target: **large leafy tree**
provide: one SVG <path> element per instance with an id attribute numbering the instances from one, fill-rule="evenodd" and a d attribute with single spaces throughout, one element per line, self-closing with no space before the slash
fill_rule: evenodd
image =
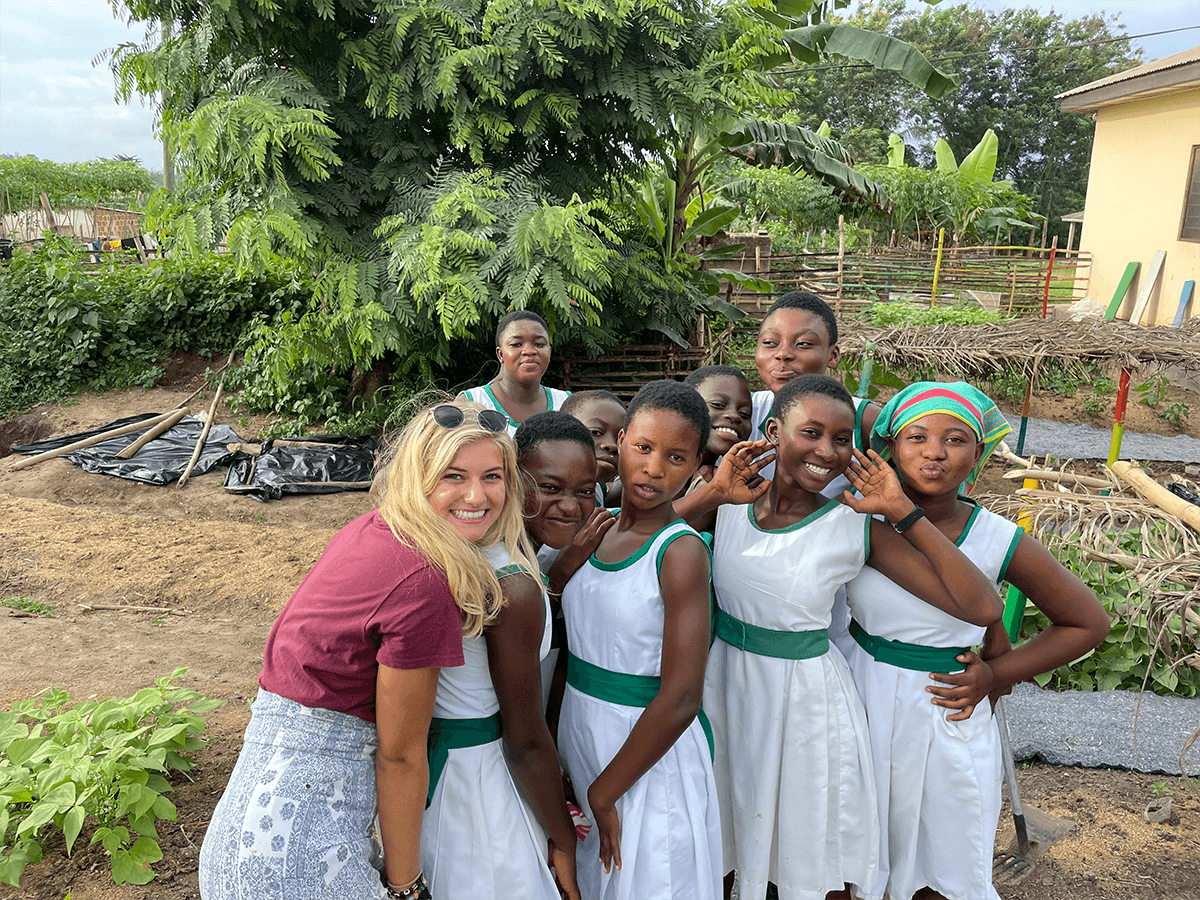
<path id="1" fill-rule="evenodd" d="M 1119 38 L 1124 30 L 1117 17 L 1098 12 L 1072 19 L 1055 12 L 1043 13 L 1031 7 L 992 10 L 961 5 L 931 7 L 914 14 L 902 0 L 878 0 L 860 5 L 850 23 L 900 38 L 958 76 L 959 86 L 935 98 L 898 79 L 881 79 L 874 70 L 822 64 L 794 73 L 794 107 L 804 124 L 829 120 L 834 132 L 863 161 L 882 161 L 889 132 L 901 132 L 920 163 L 933 165 L 935 142 L 942 137 L 958 159 L 966 156 L 990 128 L 998 138 L 996 178 L 1011 179 L 1017 190 L 1034 198 L 1034 211 L 1049 218 L 1052 229 L 1060 216 L 1083 207 L 1094 127 L 1085 117 L 1060 112 L 1055 94 L 1138 64 L 1141 54 Z"/>
<path id="2" fill-rule="evenodd" d="M 477 337 L 506 307 L 537 307 L 555 325 L 557 336 L 601 342 L 650 327 L 676 335 L 713 280 L 699 277 L 684 245 L 733 217 L 704 207 L 704 174 L 727 146 L 775 139 L 750 119 L 787 98 L 767 72 L 796 53 L 813 59 L 836 52 L 888 68 L 933 91 L 948 82 L 919 56 L 893 39 L 820 23 L 826 4 L 803 0 L 129 0 L 111 0 L 128 17 L 148 23 L 147 44 L 118 48 L 112 58 L 120 90 L 160 96 L 162 130 L 178 150 L 182 188 L 160 196 L 152 211 L 180 250 L 203 250 L 224 240 L 244 267 L 263 266 L 277 253 L 299 260 L 312 274 L 319 305 L 296 319 L 260 330 L 253 345 L 259 359 L 270 359 L 280 381 L 300 370 L 364 370 L 383 358 L 426 370 L 450 363 L 456 340 Z M 871 184 L 847 170 L 840 147 L 811 135 L 788 135 L 793 147 L 776 161 L 801 164 L 854 190 L 871 192 Z"/>

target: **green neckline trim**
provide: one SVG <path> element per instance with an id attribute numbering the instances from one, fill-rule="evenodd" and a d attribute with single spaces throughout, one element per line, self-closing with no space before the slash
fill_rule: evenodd
<path id="1" fill-rule="evenodd" d="M 503 413 L 508 420 L 511 426 L 515 428 L 522 424 L 516 422 L 505 408 L 500 403 L 493 392 L 489 382 L 483 386 L 485 391 L 495 405 L 498 410 Z M 553 399 L 549 388 L 543 385 L 541 386 L 545 394 L 547 403 L 547 411 L 553 411 Z"/>
<path id="2" fill-rule="evenodd" d="M 663 532 L 684 520 L 680 518 L 665 525 L 647 538 L 643 545 L 626 558 L 617 562 L 609 563 L 599 560 L 593 552 L 588 562 L 602 571 L 617 571 L 629 567 L 645 556 L 651 546 Z"/>
<path id="3" fill-rule="evenodd" d="M 956 546 L 961 547 L 968 535 L 979 514 L 981 507 L 973 501 L 965 497 L 959 496 L 960 499 L 972 504 L 973 508 L 967 522 L 959 536 L 955 542 Z"/>
<path id="4" fill-rule="evenodd" d="M 815 521 L 835 507 L 841 505 L 837 499 L 829 501 L 824 505 L 798 522 L 776 529 L 769 529 L 761 527 L 756 521 L 753 503 L 747 504 L 748 518 L 750 523 L 754 529 L 762 533 L 771 534 L 782 534 L 795 531 Z"/>

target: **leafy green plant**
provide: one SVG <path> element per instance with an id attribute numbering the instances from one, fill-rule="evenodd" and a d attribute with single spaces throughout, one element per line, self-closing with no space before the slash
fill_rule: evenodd
<path id="1" fill-rule="evenodd" d="M 148 195 L 157 188 L 154 179 L 136 160 L 112 160 L 100 159 L 64 164 L 29 156 L 0 159 L 0 185 L 4 185 L 4 195 L 1 199 L 15 208 L 36 207 L 38 194 L 45 192 L 53 206 L 86 206 L 105 205 L 128 206 L 138 193 Z"/>
<path id="2" fill-rule="evenodd" d="M 1187 425 L 1191 412 L 1190 407 L 1186 402 L 1179 401 L 1169 405 L 1160 411 L 1161 416 L 1179 430 L 1183 430 Z"/>
<path id="3" fill-rule="evenodd" d="M 82 389 L 105 390 L 133 385 L 152 386 L 163 374 L 156 361 L 178 349 L 212 352 L 233 348 L 252 321 L 275 322 L 282 311 L 302 310 L 310 303 L 311 291 L 284 263 L 262 274 L 239 273 L 230 259 L 217 256 L 157 260 L 147 265 L 121 266 L 111 259 L 94 272 L 84 272 L 75 245 L 50 234 L 34 252 L 17 254 L 0 269 L 0 416 L 14 415 L 39 402 L 58 399 Z"/>
<path id="4" fill-rule="evenodd" d="M 1165 780 L 1161 780 L 1150 785 L 1153 796 L 1159 797 L 1171 792 Z"/>
<path id="5" fill-rule="evenodd" d="M 1140 601 L 1144 591 L 1129 570 L 1114 566 L 1105 566 L 1086 556 L 1076 547 L 1065 544 L 1051 548 L 1063 565 L 1082 579 L 1096 595 L 1109 614 L 1112 626 L 1109 634 L 1100 645 L 1076 661 L 1035 677 L 1036 684 L 1062 690 L 1140 690 L 1144 686 L 1159 694 L 1194 697 L 1200 694 L 1200 670 L 1173 662 L 1167 647 L 1182 644 L 1184 627 L 1177 614 L 1163 623 L 1151 624 Z M 1026 608 L 1020 640 L 1028 640 L 1049 626 L 1049 619 L 1030 602 Z M 1140 538 L 1135 532 L 1111 535 L 1120 552 L 1135 556 L 1141 553 Z M 1182 586 L 1165 582 L 1158 587 L 1161 591 L 1187 590 Z"/>
<path id="6" fill-rule="evenodd" d="M 162 858 L 156 827 L 157 820 L 175 821 L 176 808 L 166 795 L 172 788 L 165 775 L 172 771 L 187 772 L 194 765 L 187 755 L 203 746 L 204 716 L 222 702 L 172 684 L 187 670 L 181 667 L 130 697 L 73 703 L 70 695 L 52 688 L 36 699 L 13 703 L 12 711 L 0 713 L 0 883 L 18 886 L 25 866 L 41 861 L 50 829 L 61 833 L 69 856 L 86 823 L 93 826 L 90 844 L 100 843 L 109 855 L 115 883 L 147 884 L 155 875 L 150 865 Z"/>
<path id="7" fill-rule="evenodd" d="M 0 600 L 0 605 L 13 609 L 29 612 L 45 618 L 54 618 L 54 613 L 53 608 L 47 604 L 36 601 L 31 598 L 8 597 Z"/>
<path id="8" fill-rule="evenodd" d="M 884 327 L 901 327 L 912 326 L 931 327 L 943 325 L 972 325 L 1006 321 L 1009 317 L 997 312 L 991 312 L 973 304 L 928 307 L 919 304 L 898 302 L 879 302 L 865 306 L 857 317 L 866 324 Z"/>
<path id="9" fill-rule="evenodd" d="M 1138 402 L 1154 407 L 1166 399 L 1170 383 L 1165 375 L 1157 374 L 1133 389 L 1138 396 Z"/>
<path id="10" fill-rule="evenodd" d="M 1106 412 L 1107 402 L 1106 398 L 1098 394 L 1093 393 L 1085 397 L 1082 402 L 1082 406 L 1088 415 L 1094 417 L 1100 417 Z"/>

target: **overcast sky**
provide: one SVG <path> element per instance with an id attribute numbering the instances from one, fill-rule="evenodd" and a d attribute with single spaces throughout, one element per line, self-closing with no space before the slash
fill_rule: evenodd
<path id="1" fill-rule="evenodd" d="M 91 65 L 97 54 L 125 42 L 141 42 L 145 26 L 130 28 L 115 18 L 106 0 L 0 0 L 0 153 L 36 156 L 61 162 L 79 161 L 122 154 L 136 156 L 150 169 L 162 170 L 161 147 L 153 136 L 153 114 L 148 103 L 137 99 L 127 105 L 116 102 L 112 77 L 106 65 Z M 1118 14 L 1129 35 L 1200 25 L 1200 4 L 1195 0 L 1029 0 L 1020 3 L 1003 0 L 973 0 L 976 4 L 991 8 L 1032 5 L 1044 11 L 1052 8 L 1069 18 L 1085 15 L 1099 8 Z M 1200 28 L 1139 40 L 1146 61 L 1168 56 L 1200 44 Z"/>

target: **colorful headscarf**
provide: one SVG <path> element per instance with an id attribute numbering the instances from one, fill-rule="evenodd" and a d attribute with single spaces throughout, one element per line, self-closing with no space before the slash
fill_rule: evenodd
<path id="1" fill-rule="evenodd" d="M 1012 429 L 1002 413 L 988 397 L 972 385 L 962 382 L 951 383 L 917 382 L 903 389 L 888 402 L 880 413 L 871 434 L 871 447 L 885 459 L 890 457 L 889 441 L 912 422 L 931 414 L 948 414 L 962 421 L 970 427 L 984 447 L 980 460 L 967 479 L 965 489 L 969 492 L 987 460 L 998 444 Z"/>

